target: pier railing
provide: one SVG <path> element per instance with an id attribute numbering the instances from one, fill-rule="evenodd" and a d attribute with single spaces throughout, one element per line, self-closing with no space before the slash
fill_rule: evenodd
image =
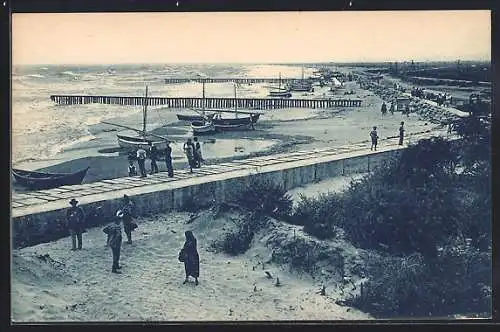
<path id="1" fill-rule="evenodd" d="M 362 101 L 358 99 L 301 99 L 261 98 L 205 98 L 205 107 L 210 109 L 225 108 L 234 108 L 236 103 L 238 108 L 255 109 L 303 108 L 312 108 L 325 109 L 339 107 L 360 107 Z M 144 105 L 145 101 L 145 97 L 117 96 L 95 96 L 73 95 L 51 95 L 50 98 L 53 102 L 63 105 L 86 104 L 96 103 L 101 104 L 130 105 L 134 106 Z M 148 106 L 162 106 L 170 108 L 203 108 L 203 98 L 181 97 L 148 97 L 147 102 Z"/>

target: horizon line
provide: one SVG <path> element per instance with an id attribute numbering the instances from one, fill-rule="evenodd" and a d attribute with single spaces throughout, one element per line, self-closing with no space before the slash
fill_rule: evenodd
<path id="1" fill-rule="evenodd" d="M 219 62 L 215 61 L 209 62 L 174 62 L 176 61 L 168 62 L 132 62 L 110 63 L 16 63 L 18 64 L 11 63 L 12 67 L 19 66 L 66 66 L 70 65 L 75 66 L 86 65 L 84 66 L 99 65 L 148 65 L 195 65 L 204 64 L 211 65 L 209 64 L 224 65 L 293 65 L 316 64 L 328 65 L 343 64 L 381 64 L 413 62 L 416 63 L 445 63 L 461 61 L 462 62 L 486 62 L 491 63 L 491 59 L 477 58 L 458 58 L 454 59 L 436 59 L 416 60 L 412 59 L 400 60 L 360 60 L 338 61 L 308 61 L 302 62 L 298 61 L 282 62 L 267 61 L 257 62 Z"/>

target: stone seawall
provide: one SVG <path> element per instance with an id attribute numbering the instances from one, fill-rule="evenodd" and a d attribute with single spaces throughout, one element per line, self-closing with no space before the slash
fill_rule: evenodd
<path id="1" fill-rule="evenodd" d="M 175 210 L 184 210 L 187 204 L 195 199 L 200 205 L 231 200 L 234 194 L 244 186 L 255 180 L 271 181 L 282 186 L 288 190 L 303 185 L 334 177 L 371 171 L 390 157 L 398 155 L 403 147 L 386 147 L 376 152 L 366 151 L 350 152 L 339 154 L 326 153 L 317 157 L 304 159 L 292 153 L 285 161 L 277 162 L 271 158 L 252 159 L 232 162 L 230 167 L 224 164 L 208 166 L 195 171 L 203 172 L 201 176 L 184 177 L 179 180 L 170 182 L 158 181 L 152 184 L 138 187 L 120 189 L 120 185 L 116 185 L 116 190 L 99 193 L 99 187 L 95 188 L 96 193 L 78 197 L 78 190 L 74 195 L 87 215 L 86 228 L 101 226 L 111 221 L 116 211 L 120 206 L 123 195 L 127 194 L 136 202 L 139 215 L 144 216 Z M 12 209 L 12 244 L 15 249 L 55 240 L 68 235 L 65 216 L 65 211 L 69 207 L 68 198 L 31 207 Z M 222 167 L 227 167 L 228 171 L 220 172 Z M 237 168 L 239 162 L 243 167 Z"/>

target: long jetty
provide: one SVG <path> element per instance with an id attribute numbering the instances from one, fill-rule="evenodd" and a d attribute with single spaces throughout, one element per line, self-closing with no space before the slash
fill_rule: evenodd
<path id="1" fill-rule="evenodd" d="M 175 84 L 192 82 L 203 83 L 219 83 L 232 82 L 240 84 L 265 83 L 280 83 L 280 78 L 212 78 L 197 77 L 193 78 L 167 78 L 163 81 L 167 84 Z M 281 84 L 282 83 L 286 83 L 296 81 L 301 79 L 293 78 L 281 78 Z"/>
<path id="2" fill-rule="evenodd" d="M 203 98 L 183 97 L 148 97 L 147 102 L 148 106 L 164 106 L 170 108 L 203 108 L 203 102 L 206 108 L 234 108 L 236 103 L 237 108 L 264 109 L 297 108 L 322 108 L 347 107 L 357 107 L 361 106 L 362 101 L 358 99 L 298 99 L 266 98 L 205 98 L 205 103 Z M 78 95 L 51 95 L 50 98 L 53 102 L 63 105 L 88 104 L 94 103 L 103 104 L 128 105 L 144 105 L 145 101 L 145 97 L 120 96 L 100 96 Z"/>

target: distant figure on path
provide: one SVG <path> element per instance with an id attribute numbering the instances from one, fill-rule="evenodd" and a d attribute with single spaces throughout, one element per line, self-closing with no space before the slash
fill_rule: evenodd
<path id="1" fill-rule="evenodd" d="M 373 150 L 373 148 L 376 152 L 378 141 L 379 136 L 378 138 L 377 128 L 378 127 L 374 126 L 372 131 L 370 132 L 371 142 L 371 150 Z"/>
<path id="2" fill-rule="evenodd" d="M 123 195 L 123 204 L 121 210 L 123 214 L 123 222 L 124 230 L 127 236 L 127 244 L 132 244 L 132 240 L 131 233 L 136 227 L 137 229 L 137 224 L 132 221 L 136 216 L 136 212 L 135 203 L 127 195 Z"/>
<path id="3" fill-rule="evenodd" d="M 199 269 L 199 255 L 197 251 L 197 241 L 192 232 L 187 230 L 185 233 L 186 240 L 182 249 L 179 255 L 179 260 L 184 261 L 185 273 L 185 279 L 183 283 L 184 284 L 188 283 L 189 276 L 195 277 L 195 285 L 198 285 Z"/>
<path id="4" fill-rule="evenodd" d="M 169 177 L 173 177 L 173 172 L 172 159 L 171 155 L 172 149 L 169 144 L 169 141 L 166 141 L 165 156 L 166 167 L 167 169 L 168 175 Z"/>
<path id="5" fill-rule="evenodd" d="M 381 111 L 382 115 L 385 115 L 387 112 L 387 107 L 385 102 L 384 101 L 381 107 Z"/>
<path id="6" fill-rule="evenodd" d="M 451 120 L 450 122 L 449 120 L 448 124 L 447 131 L 448 134 L 452 134 L 453 125 Z"/>
<path id="7" fill-rule="evenodd" d="M 405 106 L 405 113 L 407 116 L 408 117 L 409 117 L 410 111 L 409 105 L 407 103 Z"/>
<path id="8" fill-rule="evenodd" d="M 82 236 L 85 216 L 82 208 L 77 206 L 78 202 L 74 197 L 70 202 L 71 207 L 67 211 L 67 216 L 68 226 L 70 233 L 72 241 L 72 250 L 74 251 L 78 249 L 81 250 L 82 248 Z M 78 246 L 77 248 L 76 240 L 78 240 Z"/>
<path id="9" fill-rule="evenodd" d="M 201 162 L 203 162 L 204 161 L 202 157 L 201 145 L 199 142 L 197 137 L 194 137 L 194 153 L 196 165 L 197 169 L 201 167 Z"/>
<path id="10" fill-rule="evenodd" d="M 139 146 L 139 148 L 137 151 L 137 156 L 139 167 L 141 173 L 141 177 L 146 177 L 145 160 L 146 162 L 146 151 L 141 147 L 143 146 Z"/>
<path id="11" fill-rule="evenodd" d="M 401 124 L 399 128 L 399 145 L 403 145 L 404 133 L 405 131 L 404 126 L 404 122 L 399 123 Z"/>
<path id="12" fill-rule="evenodd" d="M 121 269 L 121 267 L 119 264 L 120 255 L 122 239 L 122 233 L 120 225 L 120 222 L 123 217 L 123 212 L 119 209 L 116 214 L 116 218 L 115 222 L 107 226 L 102 231 L 108 235 L 108 244 L 112 251 L 113 258 L 112 269 L 112 273 L 116 273 L 120 274 L 122 272 L 117 270 Z"/>
<path id="13" fill-rule="evenodd" d="M 389 111 L 390 111 L 391 115 L 394 115 L 395 108 L 394 103 L 391 103 Z"/>
<path id="14" fill-rule="evenodd" d="M 190 169 L 191 174 L 193 171 L 193 167 L 195 167 L 194 152 L 194 146 L 190 138 L 188 138 L 186 143 L 184 143 L 183 147 L 184 153 L 185 153 L 188 160 L 188 162 Z"/>
<path id="15" fill-rule="evenodd" d="M 130 177 L 135 176 L 137 176 L 137 170 L 133 162 L 133 160 L 129 160 L 128 173 Z"/>
<path id="16" fill-rule="evenodd" d="M 158 173 L 157 158 L 158 160 L 158 152 L 157 147 L 152 144 L 152 142 L 149 142 L 150 148 L 150 152 L 151 168 L 151 172 L 150 174 Z"/>

